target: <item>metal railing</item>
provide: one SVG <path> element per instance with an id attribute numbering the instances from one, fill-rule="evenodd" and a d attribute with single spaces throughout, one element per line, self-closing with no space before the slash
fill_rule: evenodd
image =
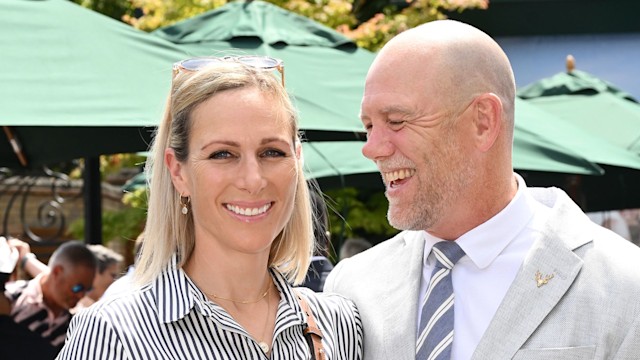
<path id="1" fill-rule="evenodd" d="M 71 189 L 72 181 L 68 176 L 45 167 L 39 170 L 18 170 L 0 167 L 0 204 L 4 205 L 4 211 L 2 215 L 2 229 L 0 235 L 5 236 L 17 234 L 10 234 L 10 222 L 17 214 L 21 230 L 20 237 L 24 237 L 37 242 L 44 242 L 60 238 L 66 229 L 67 220 L 63 207 L 65 199 L 61 194 L 61 189 Z M 38 199 L 33 195 L 34 188 L 41 189 L 46 188 L 46 192 L 39 191 L 39 195 L 45 194 L 44 200 Z M 40 230 L 47 230 L 34 232 L 36 228 Z M 40 236 L 45 232 L 46 236 Z"/>

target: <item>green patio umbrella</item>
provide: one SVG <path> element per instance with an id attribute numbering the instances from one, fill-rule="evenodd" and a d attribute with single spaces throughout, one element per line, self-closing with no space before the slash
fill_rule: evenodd
<path id="1" fill-rule="evenodd" d="M 362 138 L 363 128 L 358 116 L 366 73 L 375 55 L 369 51 L 359 48 L 349 39 L 337 32 L 309 19 L 262 1 L 236 1 L 200 15 L 157 30 L 152 33 L 177 45 L 193 56 L 217 56 L 229 54 L 259 54 L 283 59 L 285 65 L 286 87 L 293 96 L 300 112 L 301 126 L 305 131 L 310 142 L 309 146 L 315 147 L 324 158 L 332 160 L 323 171 L 312 171 L 312 177 L 326 178 L 335 175 L 331 183 L 340 184 L 346 175 L 366 174 L 369 170 L 378 172 L 372 164 L 368 165 L 362 155 L 357 142 L 346 144 L 319 144 L 317 140 L 342 140 L 350 138 L 350 133 Z M 561 145 L 544 139 L 541 135 L 525 134 L 523 130 L 517 141 L 516 167 L 532 170 L 575 173 L 598 173 L 602 170 Z M 362 166 L 353 166 L 352 162 L 361 157 L 365 162 Z"/>
<path id="2" fill-rule="evenodd" d="M 637 167 L 624 161 L 620 162 L 614 161 L 615 157 L 603 148 L 594 145 L 591 154 L 587 148 L 593 144 L 587 139 L 586 133 L 604 140 L 617 148 L 633 153 L 635 157 L 640 157 L 640 106 L 633 97 L 611 84 L 590 74 L 570 68 L 567 73 L 560 73 L 527 86 L 518 91 L 518 96 L 527 102 L 554 115 L 557 120 L 554 126 L 557 134 L 565 137 L 564 144 L 580 143 L 586 148 L 579 152 L 587 158 L 600 164 L 605 171 L 604 177 L 578 177 L 579 188 L 576 192 L 586 201 L 581 206 L 587 211 L 594 211 L 640 207 L 640 172 Z M 564 130 L 567 124 L 580 128 L 581 132 Z"/>
<path id="3" fill-rule="evenodd" d="M 301 118 L 301 126 L 310 140 L 339 140 L 361 138 L 363 129 L 358 117 L 364 82 L 369 66 L 374 58 L 374 54 L 358 47 L 354 42 L 343 35 L 312 20 L 262 1 L 234 1 L 216 9 L 152 32 L 156 36 L 172 42 L 192 56 L 216 56 L 249 54 L 270 56 L 284 60 L 286 88 L 293 96 Z"/>
<path id="4" fill-rule="evenodd" d="M 605 81 L 587 73 L 577 70 L 573 70 L 566 73 L 560 73 L 527 86 L 518 91 L 519 97 L 555 115 L 562 120 L 577 126 L 620 147 L 640 155 L 640 106 L 633 97 Z"/>
<path id="5" fill-rule="evenodd" d="M 66 0 L 3 0 L 0 4 L 0 126 L 20 143 L 28 167 L 36 168 L 40 165 L 88 156 L 145 150 L 150 138 L 150 133 L 160 121 L 172 76 L 172 63 L 186 56 L 184 52 L 172 44 Z M 8 141 L 0 141 L 0 166 L 22 167 Z"/>
<path id="6" fill-rule="evenodd" d="M 603 137 L 590 132 L 577 124 L 565 121 L 554 113 L 525 100 L 516 99 L 515 106 L 516 129 L 521 128 L 538 135 L 556 144 L 560 144 L 564 147 L 583 157 L 593 163 L 636 169 L 640 169 L 640 156 L 608 141 Z M 517 146 L 513 151 L 517 154 Z"/>
<path id="7" fill-rule="evenodd" d="M 0 167 L 9 167 L 19 172 L 28 171 L 28 179 L 45 174 L 36 171 L 43 165 L 85 157 L 85 233 L 89 242 L 101 242 L 101 203 L 98 155 L 146 150 L 154 128 L 161 118 L 172 75 L 172 63 L 186 56 L 183 51 L 168 42 L 65 0 L 2 0 L 0 4 L 0 125 L 4 131 L 0 135 L 6 141 L 0 141 Z M 7 184 L 2 180 L 0 195 L 6 194 Z M 44 220 L 44 226 L 50 226 L 45 213 Z M 9 209 L 2 209 L 6 219 Z M 26 185 L 20 187 L 18 191 L 25 191 Z"/>

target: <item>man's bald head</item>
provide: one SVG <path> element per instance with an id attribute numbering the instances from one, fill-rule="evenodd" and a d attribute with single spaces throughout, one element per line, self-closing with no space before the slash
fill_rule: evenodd
<path id="1" fill-rule="evenodd" d="M 441 20 L 427 23 L 399 34 L 386 44 L 375 59 L 370 71 L 370 76 L 374 76 L 379 69 L 393 69 L 398 72 L 404 72 L 407 80 L 422 82 L 426 96 L 437 96 L 443 100 L 446 107 L 451 108 L 463 105 L 474 96 L 483 93 L 494 93 L 500 98 L 503 104 L 505 118 L 513 124 L 513 106 L 515 95 L 515 80 L 508 58 L 498 44 L 485 33 L 469 25 L 454 20 Z"/>

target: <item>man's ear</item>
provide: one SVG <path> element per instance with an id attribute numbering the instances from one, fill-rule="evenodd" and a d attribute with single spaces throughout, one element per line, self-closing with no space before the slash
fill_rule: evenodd
<path id="1" fill-rule="evenodd" d="M 183 165 L 176 157 L 174 149 L 169 148 L 165 150 L 165 154 L 164 158 L 165 164 L 169 170 L 172 182 L 177 192 L 184 196 L 189 196 L 188 188 L 186 185 L 186 179 L 182 171 Z"/>
<path id="2" fill-rule="evenodd" d="M 63 272 L 64 274 L 64 267 L 61 265 L 59 264 L 54 266 L 50 269 L 50 273 L 55 277 L 59 277 Z"/>
<path id="3" fill-rule="evenodd" d="M 499 97 L 492 93 L 486 93 L 478 96 L 474 101 L 476 102 L 474 112 L 475 132 L 476 146 L 480 151 L 485 152 L 491 149 L 501 131 L 503 124 L 502 103 Z"/>

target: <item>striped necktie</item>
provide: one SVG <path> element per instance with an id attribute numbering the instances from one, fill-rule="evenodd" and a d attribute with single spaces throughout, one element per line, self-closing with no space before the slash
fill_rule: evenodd
<path id="1" fill-rule="evenodd" d="M 450 360 L 454 328 L 454 296 L 451 275 L 451 269 L 465 254 L 455 241 L 443 241 L 435 244 L 432 249 L 437 261 L 433 271 L 424 301 L 421 305 L 422 312 L 416 347 L 416 360 Z"/>

